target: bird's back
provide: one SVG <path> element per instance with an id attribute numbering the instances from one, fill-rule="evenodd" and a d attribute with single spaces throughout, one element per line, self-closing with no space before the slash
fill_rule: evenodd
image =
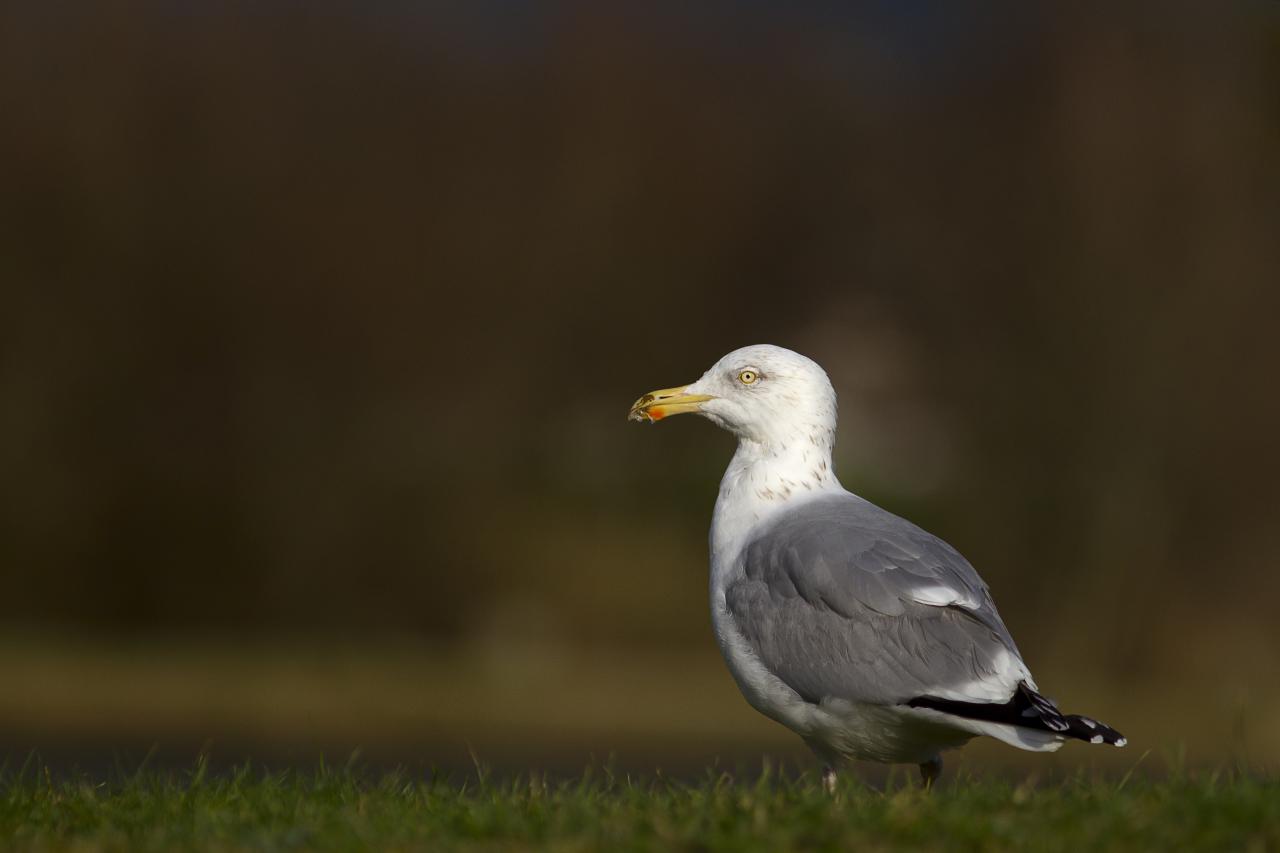
<path id="1" fill-rule="evenodd" d="M 779 512 L 748 539 L 724 575 L 724 609 L 753 652 L 772 673 L 810 703 L 832 698 L 897 705 L 926 694 L 968 701 L 1006 701 L 1020 680 L 1031 679 L 984 583 L 970 564 L 951 546 L 913 524 L 845 491 L 807 501 Z"/>

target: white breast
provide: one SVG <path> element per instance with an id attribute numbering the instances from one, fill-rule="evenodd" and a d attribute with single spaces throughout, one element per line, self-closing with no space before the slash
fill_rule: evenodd
<path id="1" fill-rule="evenodd" d="M 742 552 L 753 531 L 776 513 L 842 488 L 826 464 L 821 468 L 825 476 L 815 477 L 809 449 L 802 449 L 791 458 L 772 455 L 762 459 L 748 443 L 741 443 L 723 478 L 712 521 L 710 537 L 711 562 L 710 589 L 712 623 L 718 644 L 730 671 L 745 698 L 756 710 L 804 735 L 821 726 L 820 711 L 766 669 L 734 623 L 725 603 L 725 590 L 732 579 L 743 575 Z"/>

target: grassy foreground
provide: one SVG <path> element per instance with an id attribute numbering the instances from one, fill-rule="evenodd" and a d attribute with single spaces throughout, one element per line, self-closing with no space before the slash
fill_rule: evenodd
<path id="1" fill-rule="evenodd" d="M 48 774 L 12 774 L 0 784 L 0 848 L 49 850 L 290 849 L 323 850 L 393 849 L 452 850 L 839 850 L 935 849 L 980 850 L 1280 850 L 1280 782 L 1231 774 L 1183 776 L 1162 781 L 1076 779 L 1050 785 L 954 779 L 927 793 L 912 783 L 891 783 L 886 791 L 872 790 L 851 779 L 831 798 L 809 777 L 796 780 L 767 773 L 747 784 L 721 776 L 693 785 L 660 779 L 637 783 L 596 770 L 573 782 L 550 783 L 537 777 L 497 784 L 392 775 L 368 778 L 348 771 L 267 774 L 245 768 L 230 776 L 212 776 L 199 767 L 181 777 L 142 773 L 118 783 L 52 779 Z"/>

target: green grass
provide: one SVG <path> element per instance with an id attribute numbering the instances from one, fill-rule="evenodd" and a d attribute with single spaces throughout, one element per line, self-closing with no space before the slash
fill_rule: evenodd
<path id="1" fill-rule="evenodd" d="M 1164 780 L 1090 780 L 1082 776 L 1050 785 L 955 779 L 928 793 L 911 782 L 891 782 L 885 791 L 873 790 L 848 777 L 834 798 L 820 789 L 812 776 L 793 779 L 768 773 L 748 783 L 720 775 L 692 785 L 658 778 L 637 782 L 595 770 L 574 781 L 553 783 L 536 776 L 499 784 L 395 774 L 370 777 L 346 770 L 272 774 L 243 769 L 229 775 L 207 775 L 202 765 L 184 775 L 144 773 L 114 783 L 52 778 L 47 772 L 11 774 L 0 784 L 0 848 L 43 850 L 297 849 L 314 850 L 402 849 L 481 851 L 504 850 L 891 850 L 1280 850 L 1280 782 L 1236 774 L 1176 775 Z"/>

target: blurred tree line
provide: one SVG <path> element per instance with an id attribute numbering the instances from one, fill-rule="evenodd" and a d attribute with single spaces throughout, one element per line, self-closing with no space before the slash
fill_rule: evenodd
<path id="1" fill-rule="evenodd" d="M 841 392 L 840 472 L 846 485 L 946 536 L 984 572 L 1024 646 L 1102 653 L 1108 667 L 1180 665 L 1167 647 L 1259 642 L 1273 658 L 1280 636 L 1269 608 L 1280 590 L 1280 406 L 1276 392 L 1280 185 L 1280 8 L 1265 2 L 1120 11 L 1011 8 L 996 16 L 941 4 L 698 5 L 489 2 L 360 6 L 275 1 L 256 4 L 8 4 L 0 13 L 0 465 L 0 614 L 8 624 L 92 629 L 393 631 L 434 639 L 681 644 L 706 642 L 704 534 L 731 439 L 706 425 L 677 421 L 650 433 L 623 420 L 640 392 L 694 378 L 725 350 L 757 341 L 788 345 L 820 360 Z"/>

